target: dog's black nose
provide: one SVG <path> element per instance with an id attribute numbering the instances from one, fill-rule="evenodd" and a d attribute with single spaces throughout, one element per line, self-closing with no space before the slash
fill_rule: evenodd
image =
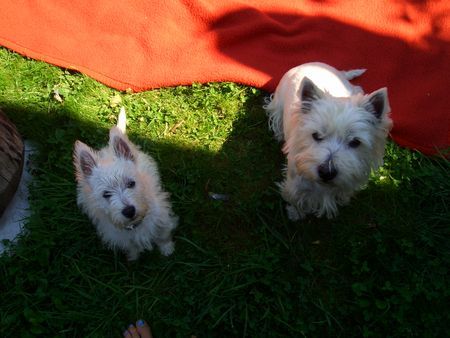
<path id="1" fill-rule="evenodd" d="M 136 212 L 135 207 L 133 206 L 127 206 L 122 210 L 122 214 L 126 217 L 130 219 L 134 217 Z"/>
<path id="2" fill-rule="evenodd" d="M 326 182 L 330 181 L 336 177 L 338 172 L 331 161 L 329 161 L 321 164 L 318 168 L 318 174 L 321 179 L 325 182 Z"/>

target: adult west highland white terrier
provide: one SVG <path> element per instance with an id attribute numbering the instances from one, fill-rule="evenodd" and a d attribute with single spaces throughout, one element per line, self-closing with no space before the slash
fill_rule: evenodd
<path id="1" fill-rule="evenodd" d="M 142 251 L 152 249 L 152 244 L 156 244 L 163 255 L 168 256 L 175 250 L 171 235 L 177 224 L 178 218 L 173 214 L 169 200 L 169 194 L 162 189 L 161 183 L 156 164 L 152 158 L 141 151 L 129 140 L 125 133 L 126 120 L 124 108 L 121 109 L 117 125 L 110 130 L 108 146 L 98 151 L 77 140 L 75 144 L 73 156 L 77 182 L 77 201 L 79 206 L 89 217 L 96 227 L 97 232 L 104 243 L 114 249 L 118 248 L 126 253 L 128 260 L 136 260 Z"/>
<path id="2" fill-rule="evenodd" d="M 264 107 L 268 113 L 270 127 L 273 131 L 277 140 L 284 141 L 283 151 L 287 157 L 287 166 L 284 180 L 280 185 L 282 197 L 289 203 L 287 207 L 288 215 L 291 220 L 297 220 L 311 213 L 319 217 L 325 215 L 329 218 L 336 216 L 338 206 L 348 203 L 353 194 L 367 182 L 371 171 L 379 168 L 382 164 L 386 140 L 392 124 L 389 114 L 390 110 L 386 87 L 365 95 L 361 87 L 352 85 L 349 81 L 365 72 L 364 69 L 341 71 L 322 63 L 314 62 L 301 65 L 291 69 L 283 76 L 268 104 Z"/>

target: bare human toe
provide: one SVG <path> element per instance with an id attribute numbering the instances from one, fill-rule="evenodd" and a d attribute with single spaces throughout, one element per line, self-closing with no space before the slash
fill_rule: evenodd
<path id="1" fill-rule="evenodd" d="M 125 329 L 124 335 L 125 338 L 139 338 L 141 337 L 138 332 L 136 327 L 132 324 L 130 324 L 126 331 Z"/>
<path id="2" fill-rule="evenodd" d="M 139 337 L 142 338 L 152 338 L 152 335 L 151 330 L 149 326 L 146 322 L 142 320 L 138 320 L 136 323 L 136 328 L 139 334 Z"/>
<path id="3" fill-rule="evenodd" d="M 152 334 L 149 325 L 143 320 L 137 320 L 136 325 L 130 324 L 128 328 L 122 335 L 126 338 L 152 338 Z"/>

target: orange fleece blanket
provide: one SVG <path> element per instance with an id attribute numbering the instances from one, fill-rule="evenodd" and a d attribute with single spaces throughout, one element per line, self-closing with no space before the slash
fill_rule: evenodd
<path id="1" fill-rule="evenodd" d="M 393 139 L 401 145 L 431 154 L 450 145 L 449 124 L 450 108 L 450 1 L 444 0 L 242 0 L 79 0 L 69 1 L 47 0 L 15 0 L 2 2 L 0 10 L 0 44 L 29 57 L 82 72 L 112 87 L 122 90 L 129 88 L 139 91 L 160 87 L 190 84 L 194 82 L 232 81 L 273 91 L 282 75 L 291 67 L 310 61 L 321 61 L 340 69 L 367 68 L 367 72 L 356 81 L 368 92 L 387 85 L 394 120 Z"/>

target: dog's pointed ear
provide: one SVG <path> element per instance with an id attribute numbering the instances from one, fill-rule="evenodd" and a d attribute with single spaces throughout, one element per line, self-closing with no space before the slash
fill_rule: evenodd
<path id="1" fill-rule="evenodd" d="M 364 109 L 373 114 L 377 119 L 381 120 L 384 115 L 390 112 L 390 107 L 388 99 L 387 88 L 382 88 L 375 91 L 365 97 L 363 104 Z"/>
<path id="2" fill-rule="evenodd" d="M 302 105 L 301 110 L 304 113 L 309 113 L 311 109 L 311 104 L 313 101 L 323 97 L 325 93 L 315 85 L 308 77 L 304 77 L 301 82 L 300 87 L 299 93 Z"/>
<path id="3" fill-rule="evenodd" d="M 119 136 L 117 136 L 113 138 L 113 146 L 114 152 L 117 157 L 121 157 L 125 159 L 133 161 L 135 160 L 133 152 L 131 148 L 126 140 Z"/>
<path id="4" fill-rule="evenodd" d="M 77 180 L 91 176 L 94 168 L 97 166 L 96 155 L 95 151 L 85 144 L 77 140 L 74 146 L 73 158 L 73 162 L 75 167 Z"/>
<path id="5" fill-rule="evenodd" d="M 132 146 L 130 146 L 129 142 L 125 134 L 117 127 L 113 127 L 110 131 L 110 138 L 109 143 L 113 150 L 115 155 L 118 157 L 133 161 L 136 159 L 133 152 Z"/>

